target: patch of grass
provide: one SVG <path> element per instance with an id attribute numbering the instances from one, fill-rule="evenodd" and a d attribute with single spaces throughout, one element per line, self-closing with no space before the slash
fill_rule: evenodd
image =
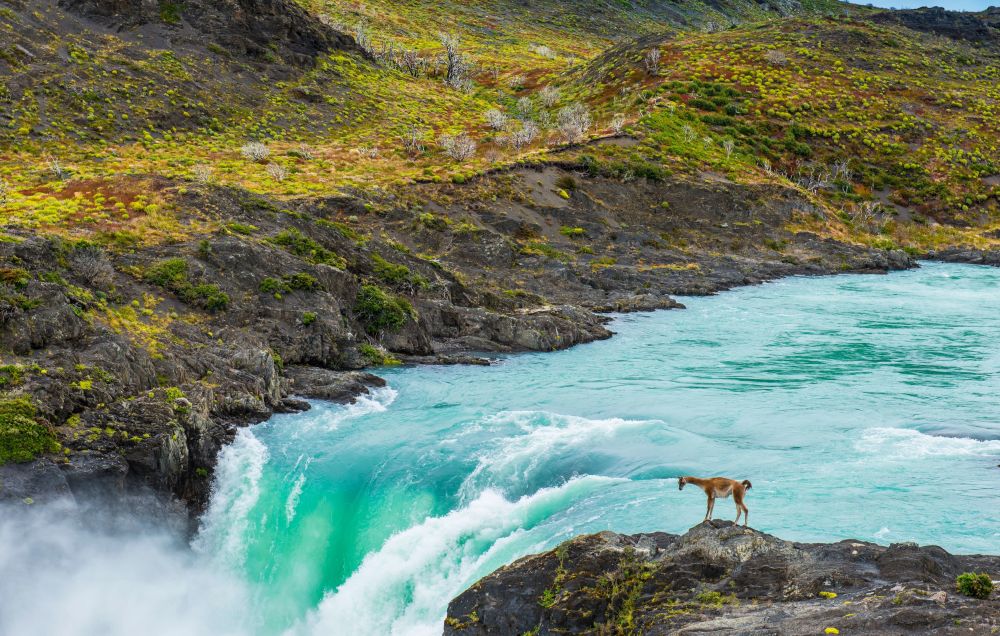
<path id="1" fill-rule="evenodd" d="M 218 311 L 226 309 L 230 299 L 216 284 L 196 283 L 189 280 L 189 267 L 187 261 L 181 258 L 170 258 L 156 263 L 146 270 L 143 276 L 145 281 L 169 290 L 175 293 L 182 302 L 203 308 L 209 311 Z"/>
<path id="2" fill-rule="evenodd" d="M 164 23 L 174 25 L 180 24 L 181 18 L 181 11 L 182 5 L 176 2 L 166 1 L 160 2 L 159 10 L 160 18 Z"/>
<path id="3" fill-rule="evenodd" d="M 236 222 L 231 222 L 226 225 L 226 228 L 232 232 L 243 235 L 251 235 L 258 231 L 258 227 L 251 224 Z"/>
<path id="4" fill-rule="evenodd" d="M 544 256 L 550 259 L 562 262 L 568 262 L 572 259 L 569 255 L 556 249 L 544 241 L 537 241 L 531 241 L 523 245 L 520 250 L 522 254 L 530 256 L 535 256 L 539 255 Z"/>
<path id="5" fill-rule="evenodd" d="M 392 263 L 386 260 L 377 254 L 373 254 L 372 259 L 375 275 L 387 284 L 397 287 L 406 287 L 410 289 L 422 289 L 429 286 L 428 280 L 423 276 L 413 272 L 405 265 Z"/>
<path id="6" fill-rule="evenodd" d="M 399 360 L 383 349 L 363 342 L 359 347 L 359 351 L 367 364 L 371 366 L 396 366 L 402 364 Z"/>
<path id="7" fill-rule="evenodd" d="M 717 591 L 711 590 L 705 590 L 696 595 L 694 600 L 703 605 L 717 607 L 721 607 L 726 604 L 735 604 L 737 601 L 734 595 L 724 595 Z"/>
<path id="8" fill-rule="evenodd" d="M 301 231 L 295 228 L 289 228 L 271 238 L 270 242 L 283 248 L 290 253 L 314 264 L 324 264 L 342 269 L 346 267 L 346 260 L 313 239 L 304 235 Z"/>
<path id="9" fill-rule="evenodd" d="M 45 453 L 59 451 L 59 446 L 49 428 L 35 420 L 37 410 L 27 397 L 0 400 L 0 464 L 29 462 Z"/>
<path id="10" fill-rule="evenodd" d="M 617 262 L 616 258 L 608 256 L 604 256 L 595 259 L 590 262 L 590 265 L 593 270 L 597 270 L 614 266 Z"/>
<path id="11" fill-rule="evenodd" d="M 24 372 L 24 368 L 19 365 L 4 365 L 0 367 L 0 389 L 5 390 L 18 385 L 23 381 Z"/>

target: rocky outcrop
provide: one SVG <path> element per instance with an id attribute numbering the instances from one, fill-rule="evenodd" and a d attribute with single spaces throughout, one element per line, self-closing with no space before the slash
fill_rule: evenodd
<path id="1" fill-rule="evenodd" d="M 150 2 L 146 0 L 60 0 L 59 4 L 74 14 L 101 22 L 120 31 L 155 28 L 156 35 L 177 43 L 208 39 L 232 55 L 245 55 L 263 61 L 277 52 L 284 58 L 299 63 L 306 63 L 320 53 L 337 49 L 362 53 L 352 37 L 336 30 L 291 0 L 190 0 L 183 2 Z"/>
<path id="2" fill-rule="evenodd" d="M 575 538 L 546 553 L 525 557 L 483 578 L 451 602 L 443 630 L 446 636 L 549 634 L 805 634 L 837 633 L 852 634 L 991 634 L 1000 624 L 1000 599 L 974 600 L 955 593 L 955 576 L 966 570 L 1000 575 L 1000 556 L 954 556 L 937 547 L 898 543 L 888 547 L 852 540 L 831 544 L 794 543 L 726 521 L 708 521 L 681 536 L 659 533 L 628 536 L 607 532 Z"/>
<path id="3" fill-rule="evenodd" d="M 909 10 L 896 10 L 877 13 L 871 17 L 872 21 L 891 24 L 898 24 L 910 29 L 942 36 L 955 40 L 963 40 L 978 43 L 1000 44 L 1000 33 L 997 29 L 996 23 L 991 20 L 988 13 L 979 14 L 957 11 L 950 11 L 940 7 L 931 7 Z"/>
<path id="4" fill-rule="evenodd" d="M 949 248 L 946 249 L 928 252 L 926 256 L 929 260 L 934 260 L 942 262 L 972 264 L 996 267 L 1000 267 L 1000 251 L 996 250 L 983 250 L 972 248 Z"/>
<path id="5" fill-rule="evenodd" d="M 6 371 L 0 366 L 0 400 L 28 396 L 61 447 L 33 463 L 4 468 L 0 500 L 41 499 L 53 494 L 99 493 L 124 502 L 128 493 L 148 490 L 185 502 L 196 513 L 207 499 L 216 454 L 240 426 L 309 406 L 301 397 L 346 402 L 385 382 L 361 369 L 396 359 L 418 364 L 487 363 L 476 352 L 550 351 L 610 337 L 606 312 L 680 308 L 672 294 L 706 294 L 787 275 L 885 271 L 914 266 L 905 252 L 870 249 L 783 229 L 797 215 L 818 213 L 800 195 L 788 189 L 679 178 L 628 183 L 590 175 L 569 164 L 523 168 L 486 177 L 471 187 L 429 184 L 373 200 L 338 198 L 276 202 L 241 191 L 144 178 L 141 185 L 170 195 L 180 227 L 207 227 L 167 242 L 106 247 L 37 236 L 13 227 L 0 245 L 0 351 Z M 550 195 L 555 182 L 573 186 L 568 198 Z M 375 307 L 359 305 L 364 292 L 375 290 Z"/>

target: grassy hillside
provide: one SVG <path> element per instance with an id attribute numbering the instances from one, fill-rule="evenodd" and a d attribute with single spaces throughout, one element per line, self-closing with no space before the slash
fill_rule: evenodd
<path id="1" fill-rule="evenodd" d="M 951 244 L 988 248 L 1000 244 L 998 92 L 998 51 L 992 27 L 955 30 L 951 14 L 906 17 L 913 30 L 868 10 L 825 0 L 665 2 L 474 1 L 349 3 L 329 0 L 234 0 L 232 16 L 204 0 L 153 4 L 130 0 L 0 0 L 0 391 L 29 395 L 69 461 L 131 456 L 140 468 L 153 456 L 188 457 L 157 473 L 161 487 L 196 501 L 207 496 L 208 472 L 226 431 L 213 427 L 209 445 L 201 444 L 210 417 L 260 419 L 286 404 L 285 364 L 331 369 L 310 395 L 348 397 L 372 378 L 336 373 L 405 360 L 448 362 L 467 350 L 550 350 L 609 336 L 597 311 L 669 308 L 674 294 L 704 294 L 787 275 L 885 271 L 913 265 L 909 255 Z M 49 448 L 31 439 L 31 457 Z"/>
<path id="2" fill-rule="evenodd" d="M 716 170 L 734 179 L 784 179 L 819 197 L 835 215 L 822 225 L 813 220 L 803 225 L 838 233 L 853 232 L 859 240 L 876 241 L 879 234 L 915 248 L 956 241 L 987 245 L 998 222 L 1000 119 L 1000 50 L 847 18 L 789 19 L 709 34 L 686 33 L 618 48 L 570 74 L 573 97 L 593 103 L 597 113 L 623 112 L 636 120 L 631 131 L 644 141 L 633 153 L 677 169 Z M 650 49 L 662 52 L 659 72 L 651 72 L 643 62 Z"/>
<path id="3" fill-rule="evenodd" d="M 7 4 L 0 11 L 0 26 L 5 42 L 0 57 L 4 110 L 0 120 L 0 176 L 4 181 L 6 210 L 13 224 L 73 234 L 129 230 L 148 235 L 142 220 L 171 206 L 169 193 L 149 190 L 139 202 L 112 177 L 133 174 L 208 181 L 284 196 L 333 193 L 341 189 L 403 184 L 417 180 L 461 179 L 493 166 L 541 152 L 561 141 L 551 129 L 566 99 L 549 98 L 545 106 L 538 102 L 542 87 L 560 82 L 563 74 L 628 34 L 657 31 L 668 25 L 699 27 L 777 15 L 752 2 L 733 2 L 722 13 L 697 3 L 648 2 L 631 5 L 595 2 L 566 4 L 552 1 L 525 6 L 517 3 L 325 3 L 310 6 L 326 23 L 360 34 L 379 61 L 375 64 L 352 52 L 335 51 L 304 67 L 291 64 L 277 45 L 257 59 L 240 55 L 215 42 L 185 36 L 187 14 L 164 12 L 140 29 L 109 30 L 48 3 Z M 540 131 L 532 142 L 514 149 L 497 143 L 503 136 L 488 125 L 484 115 L 492 107 L 538 119 Z M 469 66 L 467 85 L 459 89 L 443 86 L 442 29 L 459 37 L 458 50 Z M 441 150 L 440 136 L 465 133 L 479 145 L 476 154 L 456 159 Z M 266 143 L 270 156 L 259 161 L 247 160 L 240 151 L 249 140 Z M 392 63 L 409 50 L 420 65 L 418 70 Z M 831 8 L 832 2 L 811 2 L 807 9 Z M 599 132 L 610 124 L 599 120 L 588 133 Z"/>

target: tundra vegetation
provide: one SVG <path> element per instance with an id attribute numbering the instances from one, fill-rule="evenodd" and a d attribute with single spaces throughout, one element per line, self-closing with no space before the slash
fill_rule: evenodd
<path id="1" fill-rule="evenodd" d="M 657 3 L 575 3 L 571 12 L 562 1 L 467 3 L 302 1 L 328 27 L 352 36 L 353 45 L 326 48 L 305 59 L 274 42 L 251 55 L 211 40 L 170 47 L 149 44 L 132 31 L 74 27 L 58 7 L 36 12 L 14 5 L 0 10 L 0 246 L 16 246 L 37 235 L 53 240 L 51 271 L 37 271 L 12 258 L 0 265 L 1 311 L 19 315 L 36 310 L 44 293 L 63 294 L 80 324 L 108 327 L 159 361 L 170 348 L 189 344 L 178 331 L 219 344 L 214 322 L 247 318 L 246 303 L 281 303 L 291 325 L 322 343 L 332 321 L 350 321 L 365 345 L 360 361 L 344 356 L 338 365 L 389 364 L 388 342 L 403 342 L 419 321 L 414 295 L 512 311 L 547 302 L 519 282 L 490 278 L 500 261 L 527 261 L 526 278 L 553 268 L 575 264 L 595 279 L 628 262 L 635 272 L 696 279 L 702 271 L 691 250 L 740 250 L 659 229 L 641 240 L 642 248 L 671 251 L 661 259 L 634 259 L 638 246 L 609 247 L 628 226 L 553 215 L 548 235 L 523 226 L 489 246 L 480 219 L 455 209 L 478 210 L 499 199 L 527 206 L 535 195 L 549 211 L 605 205 L 570 176 L 543 182 L 549 169 L 643 187 L 672 180 L 792 191 L 809 205 L 796 206 L 780 232 L 806 231 L 849 244 L 916 253 L 947 246 L 995 247 L 1000 241 L 1000 55 L 995 46 L 953 40 L 870 20 L 875 11 L 830 0 L 804 0 L 790 17 L 755 3 L 685 3 L 680 18 Z M 60 377 L 88 409 L 113 401 L 97 371 L 35 370 L 16 353 L 2 350 L 0 361 L 21 365 L 0 389 L 11 390 L 17 377 Z M 5 456 L 15 461 L 48 447 L 48 429 L 20 406 L 4 416 Z M 232 281 L 234 243 L 282 264 L 241 286 Z M 469 277 L 440 257 L 448 249 L 465 249 L 482 268 Z M 334 318 L 296 302 L 335 291 L 340 301 Z M 157 17 L 166 33 L 194 18 L 180 2 Z M 755 246 L 793 264 L 782 237 L 760 236 Z M 532 194 L 513 181 L 526 165 L 543 175 Z M 658 196 L 649 207 L 663 219 L 673 215 L 672 203 Z M 422 240 L 405 244 L 384 229 L 391 223 Z M 740 223 L 751 230 L 763 222 L 751 216 Z"/>

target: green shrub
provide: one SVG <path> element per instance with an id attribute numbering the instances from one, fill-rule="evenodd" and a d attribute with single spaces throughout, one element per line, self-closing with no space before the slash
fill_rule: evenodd
<path id="1" fill-rule="evenodd" d="M 294 290 L 313 291 L 320 287 L 317 279 L 308 273 L 300 272 L 284 277 L 285 281 L 290 289 Z"/>
<path id="2" fill-rule="evenodd" d="M 0 465 L 11 462 L 19 463 L 31 461 L 43 453 L 57 451 L 59 447 L 50 429 L 34 420 L 37 411 L 27 398 L 16 398 L 14 399 L 0 400 Z"/>
<path id="3" fill-rule="evenodd" d="M 0 367 L 0 389 L 12 387 L 21 383 L 24 375 L 24 369 L 18 365 L 4 365 Z"/>
<path id="4" fill-rule="evenodd" d="M 165 23 L 175 25 L 180 23 L 181 18 L 180 14 L 181 8 L 180 4 L 173 2 L 162 2 L 160 5 L 160 18 Z"/>
<path id="5" fill-rule="evenodd" d="M 572 192 L 577 188 L 577 183 L 575 179 L 570 175 L 564 175 L 556 180 L 554 184 L 557 188 L 563 189 Z"/>
<path id="6" fill-rule="evenodd" d="M 984 572 L 979 574 L 966 572 L 959 575 L 956 580 L 956 587 L 959 593 L 973 598 L 982 599 L 989 598 L 993 590 L 993 583 L 990 576 Z"/>
<path id="7" fill-rule="evenodd" d="M 189 285 L 178 291 L 178 296 L 183 302 L 201 307 L 210 311 L 216 311 L 226 309 L 230 300 L 228 295 L 220 290 L 219 286 L 212 284 L 203 284 Z"/>
<path id="8" fill-rule="evenodd" d="M 274 244 L 283 248 L 287 251 L 314 264 L 325 264 L 340 268 L 346 267 L 346 261 L 338 255 L 302 233 L 297 228 L 290 228 L 281 232 L 269 240 Z"/>
<path id="9" fill-rule="evenodd" d="M 585 237 L 586 233 L 585 229 L 580 227 L 562 226 L 560 229 L 560 234 L 567 237 L 572 238 L 580 238 Z"/>
<path id="10" fill-rule="evenodd" d="M 236 222 L 231 222 L 226 226 L 229 230 L 235 233 L 246 235 L 254 234 L 259 228 L 251 224 L 247 224 Z"/>
<path id="11" fill-rule="evenodd" d="M 420 214 L 417 218 L 417 222 L 428 229 L 436 231 L 443 231 L 447 229 L 448 225 L 448 221 L 446 218 L 438 216 L 432 213 L 426 212 Z"/>
<path id="12" fill-rule="evenodd" d="M 689 101 L 688 104 L 690 106 L 702 110 L 709 111 L 713 111 L 717 110 L 717 105 L 710 100 L 705 99 L 701 98 L 696 98 Z"/>
<path id="13" fill-rule="evenodd" d="M 4 267 L 0 269 L 0 283 L 5 283 L 19 289 L 25 288 L 32 278 L 30 273 L 22 268 L 12 267 Z"/>
<path id="14" fill-rule="evenodd" d="M 702 116 L 700 120 L 709 125 L 720 126 L 724 127 L 728 126 L 732 126 L 736 123 L 735 120 L 728 116 L 707 114 Z"/>
<path id="15" fill-rule="evenodd" d="M 181 258 L 171 258 L 159 262 L 155 264 L 146 271 L 144 278 L 146 281 L 164 288 L 172 289 L 176 286 L 182 285 L 188 283 L 188 266 L 186 261 Z"/>
<path id="16" fill-rule="evenodd" d="M 317 314 L 314 312 L 308 311 L 303 313 L 301 321 L 304 326 L 308 326 L 314 323 L 317 319 Z"/>
<path id="17" fill-rule="evenodd" d="M 260 282 L 259 289 L 261 292 L 271 294 L 279 294 L 284 291 L 287 291 L 287 286 L 283 280 L 278 279 L 271 277 L 267 277 Z"/>
<path id="18" fill-rule="evenodd" d="M 224 310 L 228 305 L 230 299 L 217 285 L 204 283 L 195 284 L 190 281 L 187 262 L 181 258 L 171 258 L 159 262 L 150 267 L 144 274 L 144 280 L 174 292 L 182 302 L 201 307 L 210 311 Z"/>
<path id="19" fill-rule="evenodd" d="M 385 282 L 395 286 L 408 286 L 418 288 L 426 288 L 429 284 L 426 278 L 419 274 L 415 274 L 406 266 L 389 262 L 377 254 L 373 254 L 372 257 L 373 266 L 376 276 Z"/>
<path id="20" fill-rule="evenodd" d="M 366 343 L 359 345 L 359 351 L 368 365 L 375 366 L 395 366 L 401 364 L 399 360 L 384 350 Z"/>
<path id="21" fill-rule="evenodd" d="M 358 291 L 354 307 L 354 313 L 370 335 L 376 335 L 386 331 L 398 331 L 405 323 L 408 317 L 413 314 L 413 307 L 405 300 L 394 296 L 374 285 L 365 285 Z"/>

